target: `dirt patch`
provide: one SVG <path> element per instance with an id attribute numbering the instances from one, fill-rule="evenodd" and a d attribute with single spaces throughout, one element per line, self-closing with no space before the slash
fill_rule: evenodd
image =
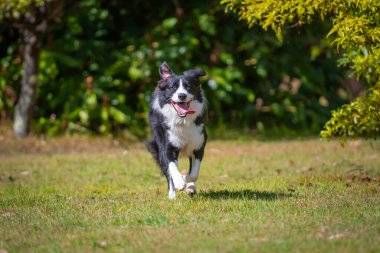
<path id="1" fill-rule="evenodd" d="M 13 136 L 10 129 L 2 126 L 0 128 L 0 155 L 8 155 L 24 153 L 29 154 L 33 154 L 37 153 L 42 154 L 71 153 L 109 153 L 120 152 L 123 154 L 128 154 L 127 148 L 132 145 L 138 145 L 142 146 L 142 144 L 134 143 L 124 143 L 123 141 L 114 139 L 111 137 L 96 137 L 88 135 L 66 135 L 57 137 L 49 138 L 45 136 L 37 136 L 32 134 L 24 139 L 18 139 Z"/>

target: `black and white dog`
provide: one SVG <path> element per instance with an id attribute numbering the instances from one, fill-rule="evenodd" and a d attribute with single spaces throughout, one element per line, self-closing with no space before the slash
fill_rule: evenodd
<path id="1" fill-rule="evenodd" d="M 153 140 L 145 142 L 147 148 L 159 166 L 167 179 L 168 185 L 168 195 L 169 199 L 175 199 L 176 195 L 175 189 L 182 190 L 186 187 L 186 191 L 188 195 L 192 195 L 196 193 L 195 182 L 198 178 L 200 166 L 203 156 L 207 138 L 204 124 L 207 116 L 206 98 L 201 87 L 200 77 L 206 74 L 203 70 L 196 69 L 187 71 L 182 75 L 176 75 L 169 67 L 165 61 L 159 68 L 160 79 L 152 96 L 152 101 L 150 105 L 149 118 Z M 178 169 L 178 158 L 180 154 L 189 158 L 190 164 L 188 175 L 182 175 Z"/>

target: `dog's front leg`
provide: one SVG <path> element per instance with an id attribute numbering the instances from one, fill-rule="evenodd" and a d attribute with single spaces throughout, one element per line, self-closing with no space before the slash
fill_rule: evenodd
<path id="1" fill-rule="evenodd" d="M 183 189 L 185 184 L 184 180 L 182 176 L 179 172 L 177 166 L 177 162 L 178 158 L 179 150 L 171 145 L 170 144 L 166 145 L 164 143 L 160 145 L 162 146 L 161 151 L 159 155 L 159 163 L 162 171 L 166 177 L 168 186 L 168 198 L 170 199 L 174 199 L 176 198 L 176 194 L 175 189 L 179 189 L 179 190 Z M 183 185 L 181 185 L 181 178 L 183 182 Z M 180 177 L 178 177 L 178 174 L 180 174 Z"/>
<path id="2" fill-rule="evenodd" d="M 201 161 L 200 159 L 195 159 L 195 160 L 191 168 L 191 171 L 185 177 L 187 183 L 192 182 L 196 182 L 198 178 L 199 174 L 200 167 Z"/>
<path id="3" fill-rule="evenodd" d="M 168 185 L 168 198 L 170 199 L 174 199 L 176 198 L 176 194 L 175 189 L 172 178 L 169 173 L 167 176 L 166 174 Z"/>
<path id="4" fill-rule="evenodd" d="M 196 156 L 194 163 L 191 166 L 191 168 L 189 172 L 185 177 L 186 183 L 186 193 L 190 196 L 192 196 L 196 194 L 196 185 L 195 183 L 198 178 L 199 174 L 200 166 L 201 162 L 201 158 Z"/>
<path id="5" fill-rule="evenodd" d="M 175 189 L 179 190 L 183 190 L 185 188 L 186 184 L 184 178 L 178 169 L 178 158 L 179 150 L 169 144 L 168 148 L 167 149 L 167 153 L 168 169 L 168 173 L 170 176 Z"/>
<path id="6" fill-rule="evenodd" d="M 179 190 L 183 190 L 185 187 L 186 183 L 181 173 L 179 172 L 177 164 L 177 161 L 170 161 L 169 164 L 168 170 L 175 188 L 175 189 Z"/>
<path id="7" fill-rule="evenodd" d="M 200 167 L 204 152 L 204 147 L 202 147 L 202 148 L 193 152 L 194 156 L 194 161 L 191 165 L 190 168 L 189 172 L 185 177 L 187 183 L 194 182 L 198 179 Z M 195 189 L 195 184 L 194 187 Z M 190 162 L 191 163 L 191 159 Z"/>
<path id="8" fill-rule="evenodd" d="M 187 174 L 185 177 L 184 175 L 186 182 L 186 192 L 189 196 L 193 196 L 196 192 L 196 187 L 195 182 L 189 182 L 186 180 Z M 192 163 L 193 157 L 190 156 L 189 159 L 189 170 L 188 174 L 190 174 L 192 169 Z"/>

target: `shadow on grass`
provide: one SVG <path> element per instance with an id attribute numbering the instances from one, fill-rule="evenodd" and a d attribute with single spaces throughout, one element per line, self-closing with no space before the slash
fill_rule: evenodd
<path id="1" fill-rule="evenodd" d="M 203 198 L 218 199 L 231 199 L 252 200 L 256 200 L 275 201 L 295 196 L 293 194 L 281 192 L 259 191 L 247 189 L 243 189 L 245 190 L 228 190 L 212 191 L 214 190 L 207 191 L 203 191 L 199 192 L 198 196 Z"/>

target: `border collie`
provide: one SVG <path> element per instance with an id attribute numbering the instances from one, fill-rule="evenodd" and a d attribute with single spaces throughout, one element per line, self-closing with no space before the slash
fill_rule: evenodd
<path id="1" fill-rule="evenodd" d="M 196 192 L 195 181 L 197 180 L 207 138 L 204 124 L 207 117 L 207 109 L 206 105 L 207 101 L 201 86 L 200 77 L 206 75 L 204 71 L 199 69 L 195 69 L 186 71 L 181 75 L 176 75 L 169 67 L 165 61 L 159 68 L 160 79 L 152 96 L 149 113 L 149 120 L 153 139 L 144 143 L 163 173 L 166 177 L 168 185 L 168 195 L 169 199 L 175 199 L 176 195 L 176 190 L 182 190 L 186 188 L 187 195 L 193 196 Z M 190 166 L 189 171 L 187 175 L 182 175 L 178 169 L 178 159 L 179 155 L 183 155 L 189 158 Z"/>

